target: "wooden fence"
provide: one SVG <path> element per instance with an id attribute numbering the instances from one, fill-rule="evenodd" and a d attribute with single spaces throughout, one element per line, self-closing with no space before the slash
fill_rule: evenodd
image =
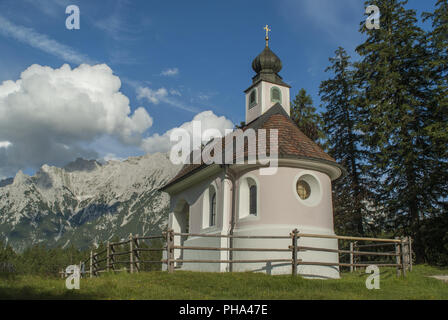
<path id="1" fill-rule="evenodd" d="M 353 272 L 359 268 L 365 268 L 370 265 L 375 265 L 379 267 L 396 267 L 397 277 L 401 274 L 405 276 L 407 271 L 412 271 L 413 254 L 412 249 L 412 241 L 410 237 L 390 239 L 371 238 L 301 233 L 295 228 L 289 235 L 281 236 L 245 236 L 214 234 L 177 233 L 172 230 L 165 231 L 159 236 L 151 236 L 141 237 L 130 234 L 128 239 L 120 242 L 107 242 L 106 248 L 98 252 L 90 251 L 90 257 L 79 264 L 82 276 L 96 276 L 104 272 L 119 272 L 124 271 L 132 273 L 141 271 L 141 266 L 148 264 L 166 264 L 168 272 L 175 272 L 175 264 L 190 263 L 225 263 L 231 265 L 235 263 L 278 263 L 283 262 L 291 264 L 291 275 L 297 275 L 297 267 L 301 265 L 322 266 L 337 266 Z M 283 248 L 237 248 L 219 247 L 187 246 L 175 244 L 175 237 L 191 237 L 246 239 L 290 239 L 290 246 Z M 175 250 L 185 250 L 228 251 L 231 257 L 227 260 L 211 259 L 191 259 L 175 258 Z M 290 258 L 274 259 L 232 259 L 232 253 L 237 251 L 256 252 L 290 252 Z M 298 253 L 306 251 L 337 253 L 339 257 L 339 263 L 312 261 L 303 261 L 298 258 Z M 338 249 L 302 246 L 299 242 L 304 238 L 338 239 Z M 142 252 L 161 252 L 166 251 L 166 259 L 146 260 L 142 258 Z M 163 240 L 164 244 L 160 247 L 144 247 L 139 244 L 143 241 L 156 239 Z M 387 261 L 376 261 L 377 257 L 381 257 Z M 119 260 L 118 257 L 125 257 L 125 260 Z M 63 270 L 61 276 L 65 275 Z"/>

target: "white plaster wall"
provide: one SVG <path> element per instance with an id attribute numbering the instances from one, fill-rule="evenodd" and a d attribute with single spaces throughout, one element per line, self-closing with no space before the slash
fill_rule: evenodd
<path id="1" fill-rule="evenodd" d="M 270 176 L 260 176 L 257 168 L 246 173 L 239 178 L 251 177 L 257 182 L 258 192 L 258 215 L 239 218 L 239 193 L 237 189 L 236 210 L 237 219 L 234 235 L 272 235 L 287 236 L 296 228 L 302 233 L 309 233 L 334 235 L 333 226 L 333 216 L 331 196 L 331 179 L 325 174 L 320 172 L 288 167 L 279 167 L 276 175 Z M 228 234 L 230 225 L 231 195 L 230 183 L 222 173 L 172 197 L 172 207 L 175 208 L 175 203 L 184 199 L 189 203 L 190 217 L 190 233 Z M 302 174 L 310 174 L 318 180 L 321 193 L 321 197 L 315 205 L 309 206 L 299 200 L 295 189 L 296 179 Z M 210 228 L 202 228 L 203 214 L 203 193 L 213 182 L 217 191 L 217 226 Z M 245 271 L 266 272 L 272 274 L 291 274 L 292 267 L 290 263 L 267 263 L 234 264 L 233 271 Z M 270 239 L 234 239 L 234 247 L 253 247 L 280 248 L 287 249 L 291 243 L 291 239 L 276 240 Z M 298 265 L 298 273 L 307 277 L 330 278 L 339 278 L 339 267 L 305 266 Z M 244 259 L 288 259 L 292 257 L 291 252 L 234 252 L 233 256 L 235 260 Z M 215 259 L 228 260 L 228 251 L 183 250 L 183 259 Z M 338 255 L 334 253 L 309 251 L 299 252 L 298 257 L 304 261 L 338 263 Z M 228 239 L 193 237 L 185 240 L 184 245 L 192 246 L 229 247 Z M 229 264 L 205 263 L 185 263 L 179 268 L 186 270 L 222 272 L 227 271 Z M 334 239 L 303 238 L 298 241 L 300 246 L 319 247 L 338 249 L 338 242 Z M 176 223 L 175 214 L 171 213 L 170 226 L 176 227 Z M 175 257 L 181 256 L 180 250 L 176 250 Z"/>
<path id="2" fill-rule="evenodd" d="M 262 83 L 259 83 L 259 84 L 246 93 L 246 123 L 249 123 L 260 116 L 262 112 Z M 251 108 L 249 108 L 249 102 L 250 94 L 254 88 L 257 90 L 257 104 Z"/>
<path id="3" fill-rule="evenodd" d="M 258 204 L 258 216 L 247 216 L 237 205 L 237 221 L 234 235 L 266 235 L 283 236 L 288 235 L 296 228 L 302 233 L 334 235 L 331 185 L 331 181 L 328 175 L 317 171 L 288 167 L 280 167 L 274 176 L 261 176 L 258 169 L 251 170 L 240 176 L 239 180 L 242 185 L 247 177 L 251 177 L 257 182 L 258 194 L 257 200 Z M 310 175 L 317 179 L 319 186 L 320 198 L 311 206 L 300 200 L 296 191 L 296 180 L 303 175 Z M 287 263 L 256 263 L 252 264 L 235 264 L 234 271 L 259 271 L 274 274 L 291 274 L 291 264 Z M 292 239 L 234 239 L 234 247 L 260 247 L 285 249 L 292 244 Z M 302 275 L 311 277 L 334 278 L 339 278 L 339 267 L 307 266 L 299 266 L 297 271 Z M 234 252 L 234 259 L 288 259 L 292 257 L 290 252 Z M 338 255 L 334 253 L 308 251 L 299 253 L 299 259 L 311 262 L 327 262 L 338 263 Z M 338 249 L 338 241 L 334 239 L 303 238 L 298 241 L 300 246 L 319 247 L 334 249 Z M 237 204 L 243 204 L 247 202 L 237 198 Z M 242 196 L 239 191 L 237 197 Z"/>
<path id="4" fill-rule="evenodd" d="M 177 209 L 176 208 L 177 204 L 183 201 L 186 201 L 189 207 L 189 219 L 190 233 L 216 232 L 221 230 L 223 225 L 222 217 L 223 199 L 223 192 L 222 181 L 225 174 L 221 173 L 211 177 L 197 184 L 186 190 L 175 195 L 171 195 L 170 203 L 171 205 L 171 210 L 169 222 L 169 228 L 173 228 L 176 232 L 177 223 L 174 213 Z M 203 210 L 205 191 L 209 189 L 210 184 L 213 184 L 217 193 L 217 221 L 215 227 L 207 227 L 203 226 L 203 213 L 209 210 Z"/>
<path id="5" fill-rule="evenodd" d="M 219 234 L 228 234 L 230 219 L 231 202 L 230 195 L 231 192 L 229 180 L 224 179 L 224 171 L 205 180 L 180 193 L 171 196 L 171 212 L 168 226 L 177 232 L 180 230 L 179 224 L 183 221 L 181 216 L 185 212 L 177 212 L 179 203 L 187 202 L 189 210 L 189 215 L 190 233 Z M 183 250 L 177 248 L 174 253 L 176 259 L 179 258 L 189 260 L 225 260 L 229 258 L 226 251 Z M 204 217 L 209 214 L 207 202 L 209 201 L 204 201 L 204 197 L 208 196 L 208 189 L 211 184 L 215 187 L 217 194 L 217 208 L 216 225 L 211 227 L 203 225 Z M 190 237 L 183 240 L 183 246 L 228 247 L 228 242 L 227 238 Z M 175 266 L 182 270 L 206 271 L 211 272 L 223 272 L 227 271 L 227 265 L 216 263 L 182 263 Z M 180 237 L 176 235 L 175 240 L 176 246 L 181 243 Z M 162 270 L 167 270 L 165 265 Z M 166 252 L 163 253 L 165 258 Z M 204 204 L 207 206 L 205 209 Z"/>
<path id="6" fill-rule="evenodd" d="M 240 177 L 241 180 L 248 176 L 253 176 L 258 183 L 259 195 L 258 199 L 259 205 L 257 219 L 237 219 L 237 228 L 251 227 L 259 225 L 267 225 L 290 224 L 331 230 L 333 233 L 333 215 L 331 185 L 331 181 L 327 174 L 316 171 L 307 170 L 298 168 L 283 167 L 279 167 L 275 175 L 260 175 L 258 169 L 254 169 Z M 303 174 L 311 174 L 318 179 L 321 189 L 321 197 L 318 203 L 313 206 L 308 206 L 298 199 L 295 186 L 297 177 Z M 237 208 L 237 216 L 240 217 L 239 208 Z"/>
<path id="7" fill-rule="evenodd" d="M 233 269 L 235 272 L 246 272 L 248 271 L 261 272 L 274 275 L 292 273 L 292 264 L 288 262 L 274 262 L 272 263 L 235 263 Z M 248 227 L 235 230 L 234 234 L 242 236 L 254 236 L 259 235 L 264 236 L 268 235 L 275 236 L 288 236 L 298 225 L 266 225 L 264 226 Z M 234 239 L 234 248 L 263 248 L 286 249 L 292 244 L 292 239 Z M 297 269 L 298 274 L 308 278 L 339 278 L 339 268 L 336 266 L 332 267 L 324 266 L 309 266 L 299 265 Z M 248 259 L 252 260 L 263 259 L 292 259 L 292 252 L 242 252 L 234 251 L 234 260 L 239 260 Z M 338 263 L 338 254 L 334 253 L 312 251 L 298 252 L 298 259 L 310 262 L 323 262 Z M 338 242 L 334 239 L 306 238 L 300 238 L 297 245 L 301 246 L 316 247 L 334 249 L 338 249 Z M 333 231 L 326 229 L 300 226 L 300 232 L 305 233 L 334 235 Z"/>
<path id="8" fill-rule="evenodd" d="M 290 115 L 290 88 L 283 86 L 264 81 L 261 81 L 259 84 L 246 93 L 246 123 L 249 123 L 254 120 L 267 111 L 267 110 L 277 103 L 275 102 L 271 102 L 270 92 L 271 88 L 275 86 L 279 88 L 281 92 L 281 104 L 283 108 L 284 108 L 288 115 Z M 249 109 L 249 100 L 250 94 L 255 87 L 257 90 L 257 105 Z"/>
<path id="9" fill-rule="evenodd" d="M 222 260 L 220 251 L 191 250 L 183 250 L 183 258 L 187 260 Z M 183 263 L 180 267 L 181 270 L 193 271 L 214 272 L 227 271 L 225 270 L 221 270 L 221 266 L 220 263 Z M 184 246 L 198 246 L 219 248 L 221 246 L 221 242 L 220 238 L 191 237 L 185 241 Z M 174 251 L 182 251 L 178 249 Z"/>
<path id="10" fill-rule="evenodd" d="M 277 103 L 275 102 L 271 102 L 270 91 L 272 87 L 277 87 L 280 89 L 281 93 L 281 104 L 283 108 L 284 108 L 288 115 L 290 115 L 290 88 L 275 84 L 268 82 L 263 81 L 261 82 L 262 86 L 262 108 L 261 112 L 264 113 L 270 108 Z"/>

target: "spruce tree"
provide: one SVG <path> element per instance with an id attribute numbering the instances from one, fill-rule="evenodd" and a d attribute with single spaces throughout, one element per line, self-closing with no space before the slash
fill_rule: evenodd
<path id="1" fill-rule="evenodd" d="M 366 1 L 366 5 L 374 4 L 379 7 L 381 14 L 381 29 L 368 30 L 363 22 L 360 31 L 366 35 L 368 39 L 355 50 L 362 57 L 357 67 L 356 80 L 359 84 L 362 93 L 360 101 L 361 108 L 359 126 L 363 134 L 363 141 L 369 148 L 369 173 L 372 180 L 377 182 L 374 188 L 376 206 L 387 220 L 389 229 L 397 234 L 400 229 L 405 234 L 411 234 L 415 240 L 418 262 L 424 258 L 424 249 L 422 245 L 420 230 L 422 219 L 436 209 L 437 205 L 432 193 L 434 185 L 432 179 L 435 159 L 438 155 L 427 132 L 428 123 L 432 117 L 432 111 L 429 103 L 433 94 L 431 87 L 431 72 L 428 68 L 431 58 L 427 48 L 424 31 L 417 26 L 416 11 L 404 8 L 408 1 L 391 0 Z"/>
<path id="2" fill-rule="evenodd" d="M 356 128 L 358 112 L 356 103 L 357 95 L 356 86 L 353 79 L 353 68 L 349 57 L 344 49 L 340 47 L 335 52 L 335 57 L 329 59 L 331 65 L 325 70 L 332 73 L 331 78 L 321 83 L 320 88 L 321 100 L 327 110 L 323 113 L 324 131 L 328 138 L 329 153 L 346 168 L 348 175 L 334 185 L 334 212 L 336 229 L 341 233 L 364 235 L 364 221 L 367 217 L 368 192 L 367 183 L 364 177 L 362 164 L 363 154 L 360 135 Z"/>
<path id="3" fill-rule="evenodd" d="M 431 199 L 434 204 L 434 208 L 429 217 L 425 222 L 421 231 L 424 240 L 425 250 L 425 256 L 432 262 L 441 263 L 446 263 L 448 255 L 448 246 L 446 242 L 448 239 L 448 232 L 446 227 L 448 220 L 448 0 L 438 0 L 434 12 L 423 14 L 424 20 L 430 20 L 432 23 L 432 29 L 427 34 L 427 43 L 431 57 L 429 68 L 431 83 L 431 96 L 428 104 L 431 109 L 425 129 L 431 141 L 431 152 L 434 156 L 431 158 L 432 168 L 432 173 L 428 185 L 431 192 Z"/>
<path id="4" fill-rule="evenodd" d="M 316 109 L 313 105 L 313 102 L 311 96 L 307 94 L 306 90 L 302 88 L 291 103 L 291 117 L 303 133 L 312 140 L 317 143 L 321 143 L 325 137 L 322 128 L 322 120 L 320 116 L 316 111 Z"/>

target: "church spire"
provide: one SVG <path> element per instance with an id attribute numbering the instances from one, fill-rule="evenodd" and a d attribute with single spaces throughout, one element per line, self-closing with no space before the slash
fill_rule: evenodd
<path id="1" fill-rule="evenodd" d="M 276 104 L 280 104 L 288 115 L 290 114 L 290 86 L 284 82 L 279 74 L 282 68 L 282 63 L 278 56 L 269 49 L 269 33 L 271 30 L 267 24 L 263 27 L 266 33 L 265 39 L 266 45 L 264 49 L 252 62 L 252 67 L 256 74 L 252 79 L 252 84 L 249 88 L 245 90 L 246 98 L 246 123 L 249 123 L 260 116 Z"/>
<path id="2" fill-rule="evenodd" d="M 267 24 L 266 25 L 264 28 L 264 29 L 266 32 L 266 38 L 265 36 L 266 43 L 266 47 L 269 47 L 269 33 L 271 30 Z"/>

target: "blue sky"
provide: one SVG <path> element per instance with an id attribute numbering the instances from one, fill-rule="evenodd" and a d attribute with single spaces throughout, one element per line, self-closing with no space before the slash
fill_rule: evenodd
<path id="1" fill-rule="evenodd" d="M 302 87 L 310 93 L 317 107 L 319 104 L 318 90 L 320 82 L 329 76 L 323 72 L 328 65 L 328 59 L 338 46 L 343 46 L 353 57 L 355 47 L 363 41 L 358 31 L 360 21 L 365 20 L 363 0 L 204 1 L 159 1 L 89 0 L 85 1 L 45 0 L 0 0 L 0 81 L 19 79 L 21 73 L 34 63 L 56 69 L 67 63 L 74 69 L 81 63 L 106 64 L 121 81 L 120 92 L 128 98 L 131 114 L 141 106 L 152 119 L 150 127 L 141 134 L 143 138 L 157 134 L 162 135 L 168 130 L 190 121 L 199 113 L 210 110 L 217 116 L 223 116 L 234 123 L 244 120 L 244 90 L 250 86 L 252 75 L 251 62 L 264 48 L 264 25 L 268 23 L 272 30 L 270 47 L 283 61 L 283 69 L 279 74 L 292 86 L 291 95 L 295 96 Z M 66 139 L 82 149 L 78 155 L 103 157 L 107 154 L 120 158 L 145 153 L 139 145 L 104 133 L 91 139 Z M 67 30 L 65 8 L 71 4 L 77 5 L 81 12 L 81 30 Z M 16 165 L 4 165 L 3 176 L 11 175 L 17 168 L 32 173 L 40 163 L 25 160 Z M 410 0 L 408 6 L 420 12 L 432 10 L 435 1 Z M 149 88 L 156 101 L 139 97 L 138 88 Z M 68 158 L 44 158 L 49 164 L 60 165 Z M 161 89 L 166 91 L 158 100 L 156 92 Z M 6 141 L 0 132 L 0 141 Z M 2 162 L 0 152 L 0 179 Z"/>

